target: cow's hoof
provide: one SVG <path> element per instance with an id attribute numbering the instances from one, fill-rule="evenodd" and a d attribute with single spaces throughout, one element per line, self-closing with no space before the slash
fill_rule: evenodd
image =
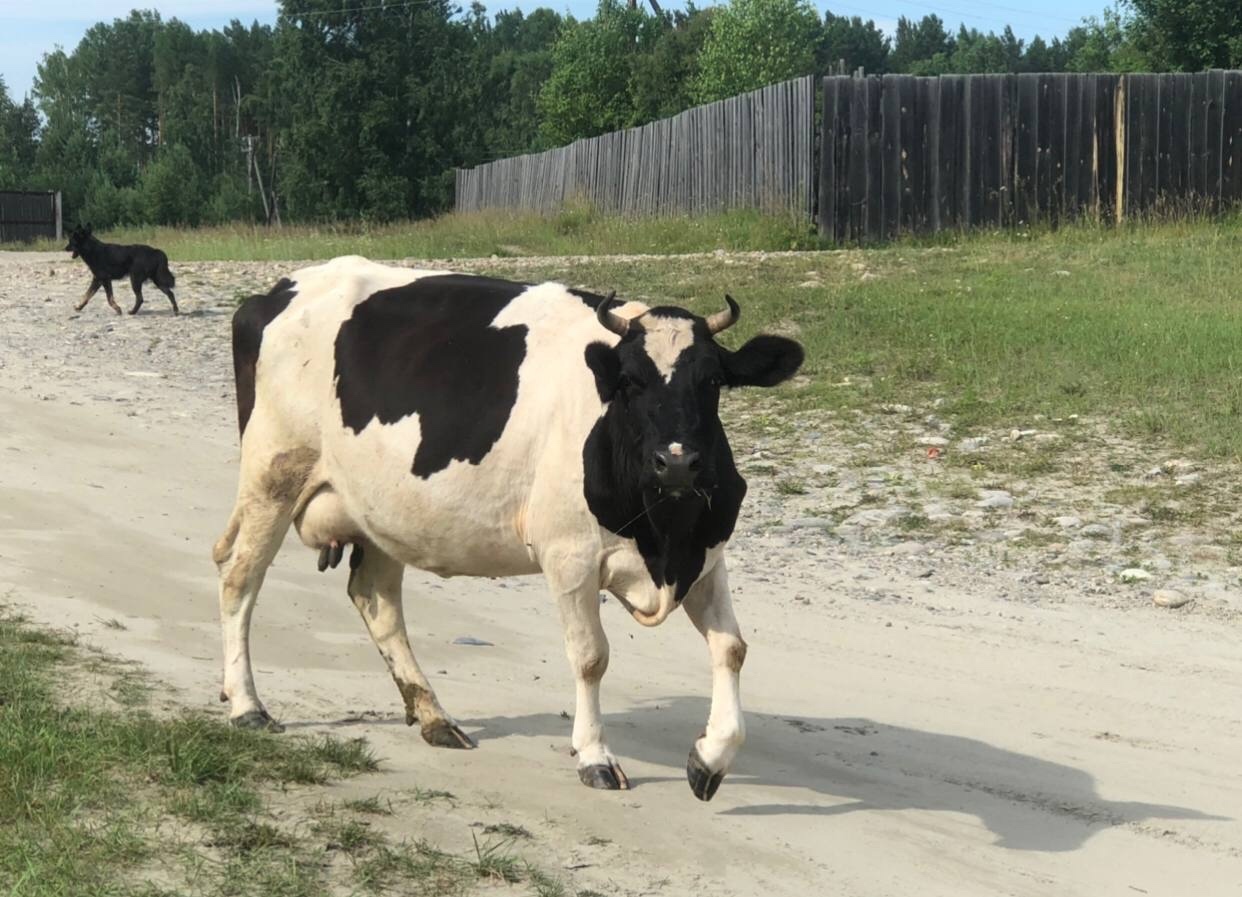
<path id="1" fill-rule="evenodd" d="M 696 749 L 692 749 L 689 755 L 687 765 L 687 778 L 693 794 L 702 801 L 710 801 L 718 789 L 725 775 L 724 771 L 713 773 L 699 757 Z"/>
<path id="2" fill-rule="evenodd" d="M 591 788 L 605 790 L 628 790 L 630 786 L 628 779 L 619 765 L 614 763 L 610 765 L 601 764 L 579 767 L 578 771 L 581 782 Z"/>
<path id="3" fill-rule="evenodd" d="M 251 730 L 263 730 L 275 733 L 285 732 L 285 727 L 274 719 L 264 710 L 252 710 L 230 720 L 230 725 L 236 728 Z"/>
<path id="4" fill-rule="evenodd" d="M 476 743 L 457 726 L 446 721 L 441 720 L 420 728 L 422 737 L 430 746 L 454 749 L 472 749 L 477 747 Z"/>

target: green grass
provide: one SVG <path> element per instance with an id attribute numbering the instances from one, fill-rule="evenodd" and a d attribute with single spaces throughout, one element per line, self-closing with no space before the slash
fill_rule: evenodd
<path id="1" fill-rule="evenodd" d="M 729 291 L 744 307 L 741 323 L 722 338 L 729 347 L 762 330 L 797 336 L 808 350 L 802 378 L 776 392 L 778 402 L 734 398 L 733 408 L 758 412 L 753 428 L 788 426 L 794 412 L 827 410 L 876 414 L 884 403 L 911 404 L 915 421 L 939 398 L 935 413 L 962 434 L 1028 427 L 1069 430 L 1073 414 L 1108 422 L 1112 431 L 1158 450 L 1168 446 L 1211 457 L 1242 459 L 1242 216 L 1109 226 L 1085 224 L 1047 230 L 949 235 L 872 249 L 747 256 L 666 256 L 695 250 L 815 248 L 817 241 L 802 225 L 747 212 L 693 219 L 620 220 L 579 208 L 548 217 L 499 213 L 446 216 L 434 221 L 376 227 L 349 225 L 260 230 L 234 227 L 194 231 L 136 230 L 108 234 L 109 239 L 156 241 L 175 259 L 316 259 L 352 252 L 370 256 L 454 258 L 454 267 L 528 280 L 551 278 L 627 297 L 715 312 Z M 968 460 L 981 472 L 1038 477 L 1061 469 L 1055 445 Z M 654 253 L 652 257 L 616 259 L 613 253 Z M 875 451 L 898 451 L 895 441 Z"/>
<path id="2" fill-rule="evenodd" d="M 659 254 L 725 250 L 784 250 L 817 248 L 822 244 L 811 228 L 792 219 L 745 210 L 700 217 L 677 216 L 643 220 L 612 218 L 585 208 L 574 208 L 552 215 L 499 211 L 446 215 L 434 220 L 378 225 L 351 223 L 288 226 L 277 230 L 248 224 L 201 228 L 143 227 L 118 229 L 98 234 L 105 242 L 144 243 L 160 246 L 174 262 L 216 260 L 317 260 L 355 253 L 375 259 L 509 257 L 549 255 Z M 60 251 L 64 244 L 46 240 L 11 248 Z"/>
<path id="3" fill-rule="evenodd" d="M 36 629 L 0 605 L 0 892 L 15 897 L 114 897 L 165 894 L 312 897 L 393 889 L 403 894 L 464 895 L 519 883 L 538 894 L 562 893 L 559 883 L 513 856 L 506 841 L 475 841 L 459 856 L 420 842 L 396 844 L 372 826 L 374 817 L 392 812 L 379 798 L 352 801 L 335 808 L 300 811 L 296 800 L 273 813 L 269 801 L 300 788 L 313 790 L 334 779 L 374 771 L 378 764 L 364 741 L 240 732 L 217 720 L 189 714 L 164 719 L 146 711 L 132 692 L 120 701 L 109 678 L 124 682 L 137 676 L 132 666 L 79 648 L 70 636 Z"/>

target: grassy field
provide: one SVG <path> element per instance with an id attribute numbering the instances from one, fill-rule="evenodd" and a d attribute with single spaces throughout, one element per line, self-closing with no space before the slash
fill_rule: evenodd
<path id="1" fill-rule="evenodd" d="M 640 221 L 608 217 L 580 207 L 553 216 L 499 212 L 452 214 L 430 221 L 377 225 L 350 223 L 284 227 L 279 229 L 237 225 L 195 229 L 169 228 L 129 228 L 98 234 L 107 242 L 156 244 L 175 261 L 228 260 L 315 260 L 355 253 L 376 259 L 501 257 L 580 254 L 680 253 L 717 250 L 818 249 L 819 239 L 808 226 L 789 219 L 745 211 L 695 218 L 679 217 Z M 41 241 L 18 248 L 61 250 L 64 243 Z"/>
<path id="2" fill-rule="evenodd" d="M 703 313 L 721 308 L 726 290 L 743 304 L 743 320 L 723 341 L 733 346 L 762 329 L 797 336 L 808 349 L 803 379 L 778 394 L 783 409 L 872 410 L 887 402 L 927 406 L 940 399 L 937 414 L 955 423 L 958 429 L 1028 427 L 1036 416 L 1065 419 L 1077 414 L 1103 420 L 1122 435 L 1216 457 L 1238 459 L 1242 451 L 1242 219 L 1223 222 L 1187 222 L 1117 228 L 1078 227 L 1033 234 L 976 235 L 949 245 L 895 245 L 888 248 L 742 257 L 661 259 L 496 262 L 487 269 L 523 279 L 550 277 L 650 301 L 679 303 Z"/>
<path id="3" fill-rule="evenodd" d="M 422 841 L 393 841 L 370 821 L 392 812 L 379 797 L 333 804 L 316 798 L 316 790 L 332 779 L 372 772 L 378 765 L 364 741 L 272 735 L 235 730 L 214 719 L 191 715 L 161 716 L 147 709 L 151 689 L 142 673 L 131 666 L 79 648 L 70 636 L 33 628 L 0 605 L 0 892 L 18 897 L 110 897 L 124 895 L 253 895 L 265 897 L 323 897 L 327 895 L 394 892 L 414 895 L 525 894 L 553 897 L 565 893 L 559 882 L 515 857 L 503 832 L 488 832 L 453 855 Z M 285 800 L 279 814 L 269 811 L 272 800 Z"/>

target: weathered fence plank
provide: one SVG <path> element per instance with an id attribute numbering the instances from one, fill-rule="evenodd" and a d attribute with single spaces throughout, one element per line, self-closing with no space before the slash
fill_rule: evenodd
<path id="1" fill-rule="evenodd" d="M 542 153 L 500 160 L 457 173 L 456 207 L 460 212 L 488 208 L 517 208 L 550 212 L 570 201 L 585 200 L 605 212 L 626 215 L 708 212 L 737 207 L 759 207 L 769 211 L 798 213 L 810 219 L 816 207 L 814 100 L 816 79 L 807 77 L 692 109 L 671 118 L 588 139 Z"/>
<path id="2" fill-rule="evenodd" d="M 61 198 L 59 192 L 37 191 L 0 191 L 0 243 L 15 242 L 26 242 L 41 238 L 58 239 L 62 238 Z"/>

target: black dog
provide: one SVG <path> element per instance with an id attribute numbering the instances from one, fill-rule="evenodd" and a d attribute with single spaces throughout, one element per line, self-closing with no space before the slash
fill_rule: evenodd
<path id="1" fill-rule="evenodd" d="M 113 299 L 112 280 L 128 277 L 136 298 L 129 314 L 135 314 L 143 304 L 142 284 L 149 279 L 169 298 L 175 315 L 180 313 L 172 290 L 176 281 L 169 268 L 166 254 L 162 251 L 146 245 L 121 245 L 102 243 L 91 234 L 91 227 L 75 227 L 65 248 L 74 258 L 81 257 L 92 273 L 92 280 L 76 310 L 81 311 L 102 285 L 109 305 L 120 315 L 121 309 Z"/>

